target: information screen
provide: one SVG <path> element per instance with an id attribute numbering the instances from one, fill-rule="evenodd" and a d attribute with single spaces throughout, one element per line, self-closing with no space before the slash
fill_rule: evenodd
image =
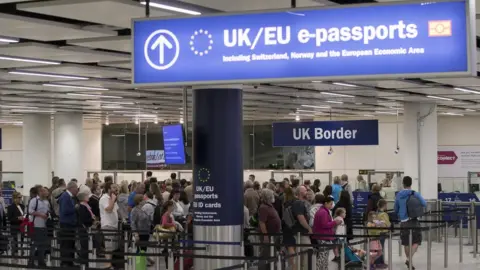
<path id="1" fill-rule="evenodd" d="M 185 154 L 185 150 L 183 129 L 183 125 L 177 124 L 179 125 L 171 125 L 163 127 L 164 152 L 165 159 L 165 163 L 174 165 L 177 164 L 186 164 Z"/>

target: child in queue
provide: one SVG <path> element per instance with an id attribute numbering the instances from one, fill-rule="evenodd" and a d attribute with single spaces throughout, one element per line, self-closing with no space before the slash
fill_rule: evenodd
<path id="1" fill-rule="evenodd" d="M 383 252 L 381 244 L 379 239 L 377 238 L 371 238 L 370 241 L 370 269 L 375 269 L 375 261 L 381 256 Z M 382 221 L 378 220 L 376 212 L 372 211 L 371 210 L 368 214 L 367 221 L 367 227 L 372 228 L 383 227 L 385 226 Z M 369 229 L 368 231 L 369 235 L 373 236 L 378 235 L 378 229 Z"/>

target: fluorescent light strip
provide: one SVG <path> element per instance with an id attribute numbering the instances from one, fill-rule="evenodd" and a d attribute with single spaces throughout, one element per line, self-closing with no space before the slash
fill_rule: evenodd
<path id="1" fill-rule="evenodd" d="M 441 113 L 442 115 L 457 116 L 464 116 L 464 114 L 455 113 L 451 112 L 444 112 L 446 113 Z"/>
<path id="2" fill-rule="evenodd" d="M 359 86 L 351 84 L 338 82 L 333 82 L 332 84 L 340 86 L 353 87 L 357 87 Z"/>
<path id="3" fill-rule="evenodd" d="M 109 105 L 113 104 L 120 105 L 133 105 L 136 103 L 132 102 L 123 102 L 111 101 L 95 100 L 87 100 L 87 102 L 94 103 L 105 103 Z"/>
<path id="4" fill-rule="evenodd" d="M 101 98 L 115 98 L 120 99 L 123 97 L 117 96 L 111 96 L 96 94 L 90 94 L 74 93 L 67 93 L 67 95 L 74 96 L 92 97 Z"/>
<path id="5" fill-rule="evenodd" d="M 4 37 L 0 37 L 0 42 L 9 43 L 17 43 L 20 41 L 17 39 Z"/>
<path id="6" fill-rule="evenodd" d="M 200 15 L 203 13 L 200 13 L 200 12 L 182 8 L 172 6 L 158 3 L 152 2 L 150 2 L 150 6 L 153 7 L 166 10 L 173 11 L 186 14 L 193 15 Z M 141 1 L 142 6 L 143 5 L 147 5 L 145 1 Z"/>
<path id="7" fill-rule="evenodd" d="M 380 114 L 397 115 L 396 114 L 398 113 L 392 112 L 379 111 L 375 111 L 375 113 Z"/>
<path id="8" fill-rule="evenodd" d="M 15 109 L 38 109 L 38 107 L 30 106 L 13 105 L 0 105 L 0 108 Z"/>
<path id="9" fill-rule="evenodd" d="M 317 115 L 309 114 L 303 114 L 293 113 L 289 113 L 289 115 L 296 116 L 301 116 L 310 117 L 314 117 Z"/>
<path id="10" fill-rule="evenodd" d="M 39 60 L 26 58 L 22 58 L 6 56 L 0 56 L 0 60 L 5 60 L 21 62 L 34 63 L 52 65 L 59 65 L 62 63 L 55 61 Z"/>
<path id="11" fill-rule="evenodd" d="M 473 90 L 464 88 L 455 87 L 454 89 L 458 91 L 459 91 L 475 94 L 480 94 L 480 91 Z"/>
<path id="12" fill-rule="evenodd" d="M 427 98 L 436 99 L 448 101 L 453 101 L 453 99 L 449 98 L 448 98 L 437 96 L 428 95 L 427 97 L 426 95 Z"/>
<path id="13" fill-rule="evenodd" d="M 90 78 L 85 77 L 75 76 L 63 75 L 57 74 L 39 73 L 34 72 L 18 71 L 11 71 L 8 73 L 16 75 L 39 76 L 42 77 L 63 78 L 63 79 L 82 80 L 87 80 Z"/>
<path id="14" fill-rule="evenodd" d="M 13 109 L 12 112 L 21 113 L 54 113 L 57 111 L 53 110 L 45 110 L 29 109 Z"/>
<path id="15" fill-rule="evenodd" d="M 91 90 L 106 91 L 110 89 L 99 87 L 93 87 L 81 86 L 71 85 L 57 84 L 45 83 L 47 84 L 43 84 L 43 86 L 51 87 L 66 88 L 80 89 Z"/>
<path id="16" fill-rule="evenodd" d="M 321 94 L 329 95 L 333 96 L 346 97 L 352 98 L 355 97 L 351 95 L 341 94 L 329 92 L 321 92 Z"/>
<path id="17" fill-rule="evenodd" d="M 472 112 L 476 112 L 476 110 L 472 109 L 465 109 L 465 111 Z"/>
<path id="18" fill-rule="evenodd" d="M 322 83 L 324 81 L 312 81 L 312 83 Z"/>
<path id="19" fill-rule="evenodd" d="M 300 105 L 303 107 L 313 108 L 324 109 L 330 109 L 330 107 L 328 106 L 323 106 L 307 105 Z"/>
<path id="20" fill-rule="evenodd" d="M 324 101 L 328 103 L 339 104 L 343 104 L 343 102 L 339 101 Z"/>
<path id="21" fill-rule="evenodd" d="M 131 117 L 146 118 L 156 118 L 157 116 L 158 115 L 148 114 L 134 114 L 136 115 L 128 114 L 124 114 L 126 115 L 122 115 L 126 117 Z"/>
<path id="22" fill-rule="evenodd" d="M 368 114 L 366 114 L 362 116 L 366 117 L 376 117 L 374 115 Z"/>
<path id="23" fill-rule="evenodd" d="M 304 112 L 311 113 L 320 114 L 324 114 L 323 112 L 317 111 L 305 110 L 297 109 L 297 112 Z"/>

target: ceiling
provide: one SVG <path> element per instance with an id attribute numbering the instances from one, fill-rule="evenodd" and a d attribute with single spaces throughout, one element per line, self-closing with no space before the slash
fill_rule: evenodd
<path id="1" fill-rule="evenodd" d="M 85 118 L 109 123 L 171 121 L 183 120 L 183 88 L 146 87 L 134 88 L 130 83 L 130 55 L 131 51 L 130 32 L 131 18 L 145 17 L 145 6 L 135 0 L 68 0 L 30 1 L 0 0 L 0 124 L 21 124 L 22 114 L 41 113 L 50 114 L 70 112 L 83 113 Z M 244 120 L 280 120 L 300 118 L 307 119 L 323 115 L 354 117 L 375 117 L 379 115 L 402 113 L 404 102 L 419 102 L 437 104 L 439 113 L 449 115 L 476 115 L 480 113 L 480 78 L 474 77 L 450 79 L 318 82 L 244 85 Z M 291 0 L 173 0 L 167 1 L 151 0 L 158 3 L 162 2 L 172 6 L 198 11 L 202 13 L 287 8 L 291 6 Z M 296 0 L 297 7 L 311 7 L 355 3 L 361 0 L 337 0 L 330 2 L 323 0 Z M 159 17 L 181 15 L 180 12 L 151 7 L 151 16 Z M 191 90 L 187 90 L 187 105 L 191 107 Z M 445 98 L 439 99 L 428 97 L 433 95 Z M 480 37 L 480 25 L 477 32 Z"/>

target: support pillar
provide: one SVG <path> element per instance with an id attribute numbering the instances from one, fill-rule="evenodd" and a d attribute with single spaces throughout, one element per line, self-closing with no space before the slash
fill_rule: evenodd
<path id="1" fill-rule="evenodd" d="M 438 199 L 437 185 L 438 183 L 437 158 L 437 150 L 438 146 L 437 131 L 437 109 L 435 104 L 405 103 L 404 108 L 404 144 L 400 146 L 403 153 L 405 175 L 412 177 L 413 181 L 412 189 L 420 192 L 425 199 Z"/>
<path id="2" fill-rule="evenodd" d="M 48 187 L 51 186 L 52 171 L 51 160 L 51 115 L 38 114 L 36 115 L 30 114 L 23 116 L 23 130 L 22 128 L 23 144 L 23 195 L 28 196 L 31 188 L 37 184 Z"/>
<path id="3" fill-rule="evenodd" d="M 73 178 L 76 178 L 80 183 L 84 182 L 86 175 L 85 169 L 83 164 L 84 160 L 83 157 L 84 153 L 83 134 L 83 116 L 80 114 L 56 114 L 54 122 L 54 167 L 55 175 L 61 178 L 64 178 L 67 183 Z"/>
<path id="4" fill-rule="evenodd" d="M 243 214 L 243 132 L 242 93 L 241 86 L 217 86 L 193 89 L 193 172 L 195 192 L 193 205 L 195 209 L 194 232 L 194 240 L 200 248 L 207 246 L 207 251 L 196 253 L 217 256 L 242 256 Z M 230 260 L 219 260 L 195 259 L 194 268 L 200 270 L 208 270 L 231 266 L 241 262 Z"/>

